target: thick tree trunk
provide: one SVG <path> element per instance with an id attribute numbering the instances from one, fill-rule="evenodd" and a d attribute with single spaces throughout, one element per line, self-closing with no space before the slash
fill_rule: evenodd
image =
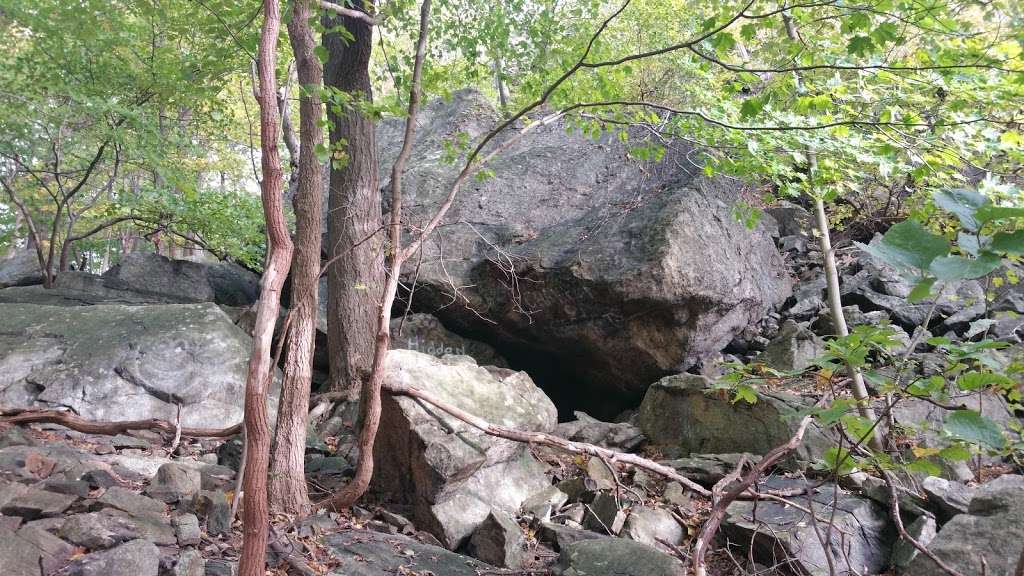
<path id="1" fill-rule="evenodd" d="M 322 170 L 314 150 L 323 143 L 321 124 L 322 104 L 316 90 L 305 90 L 301 94 L 299 135 L 297 191 L 294 202 L 296 218 L 296 248 L 292 271 L 293 316 L 288 341 L 269 487 L 271 509 L 275 511 L 304 515 L 309 513 L 310 505 L 304 473 L 304 458 L 317 310 L 321 247 L 321 213 L 323 189 Z M 288 25 L 289 35 L 296 61 L 299 85 L 305 87 L 319 87 L 323 79 L 322 65 L 314 52 L 316 45 L 309 23 L 310 13 L 309 0 L 299 0 L 293 3 L 293 13 Z"/>
<path id="2" fill-rule="evenodd" d="M 378 164 L 373 120 L 353 108 L 339 112 L 328 108 L 331 122 L 330 141 L 333 149 L 343 142 L 343 166 L 331 169 L 328 224 L 329 236 L 328 256 L 338 259 L 328 269 L 328 333 L 332 390 L 345 392 L 351 400 L 357 398 L 363 381 L 369 376 L 373 359 L 377 312 L 384 283 L 384 255 L 378 233 L 381 222 L 381 199 L 379 187 Z M 327 17 L 327 28 L 341 24 L 353 37 L 346 41 L 338 33 L 324 34 L 324 44 L 330 54 L 325 69 L 325 85 L 368 101 L 373 98 L 368 68 L 372 47 L 372 27 L 361 19 Z M 356 8 L 366 8 L 365 3 L 356 1 Z"/>
<path id="3" fill-rule="evenodd" d="M 282 189 L 283 179 L 278 148 L 279 122 L 276 95 L 276 49 L 280 26 L 280 6 L 278 0 L 263 0 L 264 20 L 258 54 L 261 157 L 262 167 L 262 200 L 267 231 L 268 257 L 262 280 L 245 393 L 245 429 L 248 453 L 244 470 L 243 550 L 240 561 L 239 576 L 263 576 L 265 569 L 269 514 L 267 502 L 267 477 L 270 442 L 270 428 L 266 405 L 270 380 L 273 376 L 274 365 L 271 356 L 271 342 L 280 307 L 280 295 L 291 260 L 292 244 L 284 217 Z"/>

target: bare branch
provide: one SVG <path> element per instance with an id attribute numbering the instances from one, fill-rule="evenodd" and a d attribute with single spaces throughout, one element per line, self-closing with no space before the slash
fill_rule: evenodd
<path id="1" fill-rule="evenodd" d="M 319 0 L 319 6 L 324 9 L 331 11 L 343 16 L 360 20 L 371 26 L 379 25 L 381 21 L 362 11 L 344 7 L 338 4 L 324 0 Z"/>

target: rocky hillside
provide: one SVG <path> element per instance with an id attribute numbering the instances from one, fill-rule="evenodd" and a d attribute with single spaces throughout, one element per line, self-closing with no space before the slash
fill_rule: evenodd
<path id="1" fill-rule="evenodd" d="M 819 416 L 795 450 L 757 482 L 755 492 L 729 503 L 708 562 L 715 574 L 939 574 L 937 562 L 904 539 L 894 520 L 892 497 L 906 532 L 940 561 L 964 575 L 1015 575 L 1024 540 L 1024 477 L 1013 449 L 977 451 L 966 458 L 936 458 L 957 435 L 945 424 L 966 405 L 998 424 L 998 443 L 1019 444 L 1020 418 L 1004 394 L 965 387 L 948 398 L 908 397 L 892 406 L 876 401 L 894 452 L 891 471 L 836 463 L 836 446 L 850 445 L 820 410 L 841 388 L 820 361 L 835 330 L 826 307 L 825 282 L 807 211 L 795 204 L 772 205 L 753 231 L 730 214 L 740 190 L 690 172 L 682 149 L 651 166 L 628 159 L 622 142 L 586 139 L 557 125 L 517 144 L 494 168 L 495 176 L 466 190 L 416 270 L 415 314 L 394 319 L 386 383 L 417 387 L 494 424 L 646 456 L 688 480 L 681 482 L 597 456 L 585 457 L 496 438 L 410 397 L 385 398 L 372 498 L 346 515 L 323 512 L 276 529 L 269 557 L 275 573 L 381 576 L 399 574 L 530 574 L 659 576 L 683 573 L 694 537 L 709 515 L 709 490 L 744 462 L 753 463 L 795 435 L 803 414 Z M 0 263 L 0 406 L 7 413 L 22 408 L 59 408 L 92 420 L 163 419 L 185 427 L 222 428 L 239 423 L 258 277 L 233 264 L 176 260 L 135 253 L 104 274 L 62 273 L 53 289 L 44 289 L 30 253 L 16 253 Z M 240 452 L 238 439 L 201 440 L 134 429 L 109 437 L 72 432 L 56 424 L 21 426 L 16 417 L 0 424 L 0 566 L 12 576 L 231 576 L 236 568 L 242 534 L 232 509 Z M 890 357 L 913 357 L 907 381 L 919 382 L 950 371 L 951 346 L 967 347 L 983 333 L 1009 346 L 969 352 L 1004 371 L 1021 353 L 1024 289 L 969 279 L 935 301 L 908 301 L 913 285 L 851 244 L 838 249 L 845 316 L 853 327 L 893 326 Z M 496 114 L 475 93 L 461 92 L 426 108 L 407 184 L 414 219 L 428 212 L 454 168 L 442 162 L 442 142 L 463 131 L 475 137 Z M 351 407 L 331 412 L 314 402 L 305 466 L 315 498 L 344 483 L 357 459 Z M 381 138 L 384 163 L 397 147 L 397 125 L 385 124 Z M 900 466 L 936 456 L 931 466 Z"/>

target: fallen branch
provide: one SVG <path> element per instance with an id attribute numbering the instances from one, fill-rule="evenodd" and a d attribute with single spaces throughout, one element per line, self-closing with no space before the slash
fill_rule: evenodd
<path id="1" fill-rule="evenodd" d="M 1 424 L 29 424 L 36 423 L 57 424 L 82 433 L 105 435 L 115 435 L 137 430 L 153 430 L 163 433 L 187 437 L 210 438 L 220 438 L 234 436 L 242 431 L 242 423 L 226 428 L 200 428 L 178 427 L 168 421 L 156 419 L 125 421 L 91 421 L 69 412 L 56 410 L 24 409 L 4 410 L 0 419 Z"/>
<path id="2" fill-rule="evenodd" d="M 963 574 L 942 560 L 925 546 L 911 536 L 906 530 L 903 524 L 900 514 L 897 486 L 896 482 L 891 473 L 884 469 L 880 469 L 881 474 L 889 489 L 890 501 L 890 514 L 901 538 L 907 541 L 915 548 L 934 562 L 938 567 L 951 576 L 964 576 Z"/>
<path id="3" fill-rule="evenodd" d="M 409 386 L 399 386 L 387 384 L 384 389 L 391 394 L 412 397 L 427 403 L 480 430 L 489 435 L 519 442 L 546 446 L 575 454 L 585 454 L 615 463 L 619 462 L 649 471 L 661 476 L 680 483 L 692 491 L 703 496 L 711 496 L 710 491 L 671 468 L 634 454 L 616 452 L 606 448 L 586 443 L 570 441 L 560 437 L 541 432 L 527 432 L 493 424 L 464 410 L 446 403 L 428 392 Z"/>
<path id="4" fill-rule="evenodd" d="M 786 443 L 772 449 L 737 482 L 745 459 L 741 460 L 735 471 L 716 483 L 712 490 L 712 509 L 697 538 L 693 555 L 693 572 L 695 576 L 706 576 L 706 569 L 704 559 L 706 552 L 724 517 L 727 507 L 744 493 L 761 477 L 765 470 L 795 450 L 801 443 L 807 428 L 812 420 L 812 416 L 805 416 L 801 422 L 797 431 Z"/>

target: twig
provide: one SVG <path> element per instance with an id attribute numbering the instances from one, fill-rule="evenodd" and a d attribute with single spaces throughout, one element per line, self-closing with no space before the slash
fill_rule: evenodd
<path id="1" fill-rule="evenodd" d="M 904 526 L 900 515 L 898 494 L 895 480 L 890 472 L 884 469 L 880 469 L 881 474 L 889 489 L 890 497 L 890 514 L 901 538 L 907 541 L 920 552 L 932 560 L 938 567 L 951 576 L 965 576 L 960 572 L 947 564 L 925 546 L 912 537 L 906 530 Z M 1020 572 L 1020 567 L 1018 567 L 1018 575 Z"/>
<path id="2" fill-rule="evenodd" d="M 727 507 L 757 481 L 766 469 L 796 449 L 801 443 L 807 428 L 812 420 L 812 416 L 805 416 L 802 420 L 796 433 L 785 443 L 772 449 L 737 482 L 719 498 L 715 498 L 710 515 L 700 531 L 694 548 L 693 559 L 695 576 L 707 576 L 704 558 L 708 547 L 724 518 Z M 715 489 L 724 489 L 728 482 L 739 475 L 740 469 L 745 459 L 743 459 L 735 471 L 717 483 Z"/>
<path id="3" fill-rule="evenodd" d="M 170 454 L 173 455 L 176 451 L 179 445 L 181 438 L 181 433 L 182 431 L 180 423 L 181 421 L 181 404 L 178 402 L 177 407 L 175 425 L 175 433 L 174 438 L 170 447 Z"/>
<path id="4" fill-rule="evenodd" d="M 92 421 L 69 412 L 56 410 L 22 409 L 0 411 L 0 423 L 9 424 L 23 424 L 40 423 L 57 424 L 79 432 L 90 434 L 114 435 L 136 430 L 154 430 L 170 434 L 178 431 L 182 437 L 219 438 L 233 436 L 242 431 L 242 423 L 221 429 L 178 427 L 168 421 L 157 419 L 126 421 Z"/>

